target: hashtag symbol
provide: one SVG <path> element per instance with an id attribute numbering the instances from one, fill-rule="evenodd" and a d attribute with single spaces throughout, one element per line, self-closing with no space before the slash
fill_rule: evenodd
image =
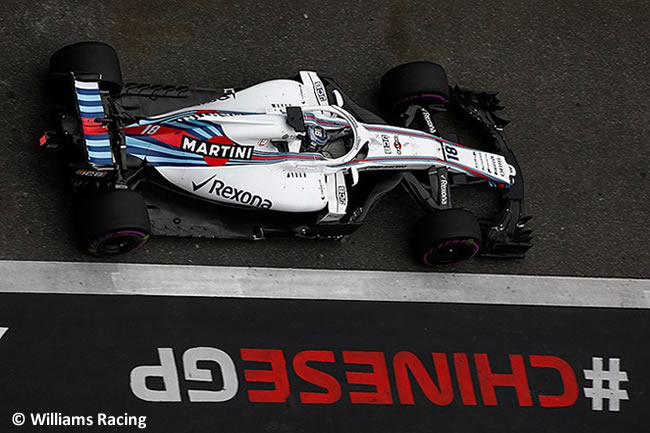
<path id="1" fill-rule="evenodd" d="M 627 372 L 620 370 L 620 358 L 609 358 L 609 370 L 603 370 L 603 358 L 597 357 L 592 357 L 592 370 L 585 369 L 583 371 L 585 379 L 592 381 L 592 388 L 584 388 L 585 397 L 592 399 L 592 411 L 603 411 L 603 400 L 609 400 L 609 411 L 620 411 L 620 400 L 629 400 L 627 391 L 620 389 L 620 383 L 628 381 Z"/>

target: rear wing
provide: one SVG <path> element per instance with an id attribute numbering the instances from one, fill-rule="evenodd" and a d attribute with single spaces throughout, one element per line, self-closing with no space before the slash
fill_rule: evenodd
<path id="1" fill-rule="evenodd" d="M 81 133 L 85 148 L 88 162 L 97 169 L 106 168 L 112 168 L 115 162 L 111 146 L 110 132 L 108 127 L 103 120 L 106 116 L 100 92 L 98 81 L 82 81 L 75 78 L 74 80 L 75 100 L 81 124 Z"/>

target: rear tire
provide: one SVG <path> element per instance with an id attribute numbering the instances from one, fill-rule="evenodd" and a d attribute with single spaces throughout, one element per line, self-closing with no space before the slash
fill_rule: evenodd
<path id="1" fill-rule="evenodd" d="M 449 99 L 449 88 L 447 74 L 443 67 L 435 63 L 423 61 L 418 61 L 397 66 L 384 74 L 381 79 L 380 86 L 382 99 L 387 108 L 398 109 L 409 104 L 432 104 L 445 105 Z"/>
<path id="2" fill-rule="evenodd" d="M 431 266 L 458 263 L 472 258 L 479 252 L 482 234 L 477 218 L 473 213 L 465 209 L 447 209 L 433 212 L 424 216 L 414 227 L 412 242 L 412 249 L 415 256 L 425 264 Z"/>
<path id="3" fill-rule="evenodd" d="M 62 48 L 55 52 L 50 59 L 50 72 L 52 76 L 53 88 L 59 98 L 61 88 L 69 94 L 70 86 L 69 72 L 78 74 L 87 73 L 101 75 L 99 83 L 101 89 L 107 90 L 113 94 L 118 94 L 121 90 L 123 84 L 121 70 L 118 55 L 113 47 L 103 42 L 80 42 Z"/>
<path id="4" fill-rule="evenodd" d="M 144 199 L 140 194 L 129 190 L 118 190 L 92 197 L 79 202 L 77 208 L 77 219 L 83 248 L 95 255 L 101 256 L 122 254 L 140 247 L 149 239 L 151 230 L 149 218 Z"/>

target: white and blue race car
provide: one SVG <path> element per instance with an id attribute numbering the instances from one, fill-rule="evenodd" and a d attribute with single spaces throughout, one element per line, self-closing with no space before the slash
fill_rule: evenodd
<path id="1" fill-rule="evenodd" d="M 353 102 L 333 80 L 310 71 L 300 71 L 294 78 L 269 80 L 246 88 L 199 89 L 177 86 L 123 83 L 117 54 L 111 46 L 98 42 L 83 42 L 62 48 L 51 57 L 50 67 L 56 104 L 62 122 L 58 131 L 45 133 L 40 145 L 64 151 L 69 163 L 73 196 L 82 245 L 94 254 L 120 254 L 142 245 L 152 235 L 253 239 L 281 236 L 310 238 L 343 239 L 360 226 L 380 197 L 401 184 L 420 205 L 425 214 L 413 230 L 412 245 L 414 254 L 426 264 L 452 263 L 476 256 L 522 257 L 531 244 L 522 207 L 524 178 L 503 134 L 504 121 L 495 115 L 499 103 L 494 93 L 480 93 L 449 87 L 444 69 L 435 63 L 415 62 L 393 68 L 381 78 L 381 98 L 397 120 L 392 125 Z M 502 189 L 503 210 L 496 221 L 479 220 L 470 210 L 451 207 L 451 187 L 478 182 Z M 474 120 L 490 137 L 490 152 L 442 138 L 434 121 L 435 114 L 450 107 Z"/>

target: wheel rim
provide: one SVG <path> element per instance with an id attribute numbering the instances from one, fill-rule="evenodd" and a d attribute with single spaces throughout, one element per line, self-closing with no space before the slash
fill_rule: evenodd
<path id="1" fill-rule="evenodd" d="M 444 241 L 439 243 L 430 249 L 424 254 L 423 261 L 429 265 L 458 263 L 469 259 L 475 256 L 479 250 L 479 244 L 474 238 L 465 238 L 463 239 L 453 239 Z"/>
<path id="2" fill-rule="evenodd" d="M 90 244 L 89 251 L 94 254 L 101 255 L 111 255 L 123 253 L 139 248 L 148 240 L 149 235 L 143 232 L 134 230 L 125 230 L 107 234 L 98 238 Z"/>

